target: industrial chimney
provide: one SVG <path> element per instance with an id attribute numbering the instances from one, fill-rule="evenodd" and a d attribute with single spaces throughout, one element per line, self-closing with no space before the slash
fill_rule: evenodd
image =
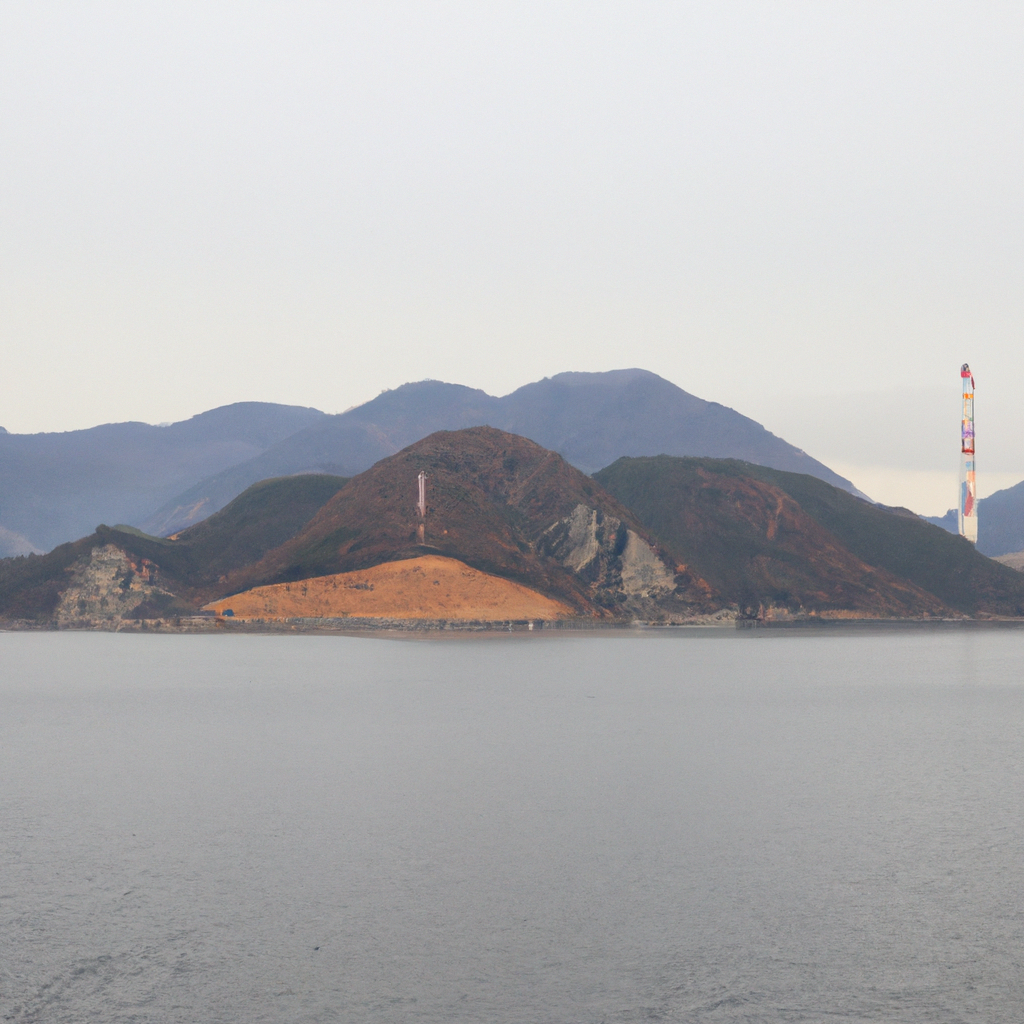
<path id="1" fill-rule="evenodd" d="M 973 543 L 977 543 L 978 535 L 977 500 L 975 464 L 974 379 L 968 364 L 964 363 L 961 368 L 962 390 L 962 435 L 960 485 L 958 507 L 958 517 L 959 533 Z"/>

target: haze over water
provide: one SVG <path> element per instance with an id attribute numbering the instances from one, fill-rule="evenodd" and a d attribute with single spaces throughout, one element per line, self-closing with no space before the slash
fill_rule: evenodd
<path id="1" fill-rule="evenodd" d="M 465 1022 L 792 1021 L 1006 1021 L 1020 1019 L 1024 984 L 1024 632 L 909 630 L 871 633 L 685 632 L 607 637 L 548 635 L 412 641 L 334 637 L 173 636 L 0 633 L 0 1019 L 14 1021 L 382 1021 Z"/>

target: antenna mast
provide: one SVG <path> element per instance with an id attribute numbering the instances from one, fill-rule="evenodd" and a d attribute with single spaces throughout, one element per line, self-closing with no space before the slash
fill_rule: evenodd
<path id="1" fill-rule="evenodd" d="M 425 472 L 421 471 L 418 475 L 418 500 L 416 508 L 420 519 L 418 526 L 418 539 L 420 544 L 425 543 L 425 515 L 426 509 L 425 494 L 426 476 Z"/>

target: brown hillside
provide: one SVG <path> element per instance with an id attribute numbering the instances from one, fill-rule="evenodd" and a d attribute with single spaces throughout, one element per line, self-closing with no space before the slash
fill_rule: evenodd
<path id="1" fill-rule="evenodd" d="M 654 614 L 652 601 L 667 605 L 681 615 L 716 607 L 705 583 L 660 560 L 656 545 L 634 515 L 589 478 L 555 454 L 526 439 L 487 427 L 434 433 L 350 480 L 297 536 L 249 568 L 231 576 L 220 594 L 235 593 L 261 586 L 366 569 L 376 565 L 431 554 L 457 559 L 480 571 L 510 579 L 568 605 L 579 615 Z M 418 537 L 417 474 L 427 473 L 427 511 L 422 544 Z"/>
<path id="2" fill-rule="evenodd" d="M 206 606 L 221 615 L 229 608 L 236 619 L 330 618 L 342 617 L 487 621 L 550 620 L 571 616 L 571 608 L 516 583 L 478 571 L 457 560 L 434 555 L 387 563 L 369 569 L 256 588 Z"/>
<path id="3" fill-rule="evenodd" d="M 743 472 L 744 464 L 721 461 L 658 457 L 642 459 L 622 459 L 596 475 L 603 485 L 632 508 L 665 549 L 705 579 L 722 596 L 751 613 L 761 606 L 872 617 L 899 617 L 950 614 L 950 608 L 932 594 L 886 570 L 866 564 L 779 487 Z"/>

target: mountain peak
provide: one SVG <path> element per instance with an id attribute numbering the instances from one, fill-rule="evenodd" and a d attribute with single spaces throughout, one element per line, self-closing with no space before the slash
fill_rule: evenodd
<path id="1" fill-rule="evenodd" d="M 605 371 L 567 371 L 557 374 L 545 379 L 555 382 L 572 386 L 583 386 L 597 384 L 622 385 L 638 380 L 656 381 L 670 383 L 655 373 L 641 368 L 624 368 Z"/>
<path id="2" fill-rule="evenodd" d="M 601 618 L 635 614 L 658 618 L 666 614 L 665 601 L 678 613 L 705 605 L 706 589 L 686 575 L 680 576 L 657 555 L 656 546 L 632 514 L 593 480 L 567 463 L 561 456 L 528 439 L 487 426 L 437 432 L 383 460 L 350 481 L 321 510 L 299 535 L 228 582 L 237 591 L 309 578 L 349 573 L 429 554 L 457 560 L 479 571 L 506 578 L 565 604 L 577 614 Z M 426 516 L 420 519 L 415 510 L 417 476 L 426 473 Z"/>

